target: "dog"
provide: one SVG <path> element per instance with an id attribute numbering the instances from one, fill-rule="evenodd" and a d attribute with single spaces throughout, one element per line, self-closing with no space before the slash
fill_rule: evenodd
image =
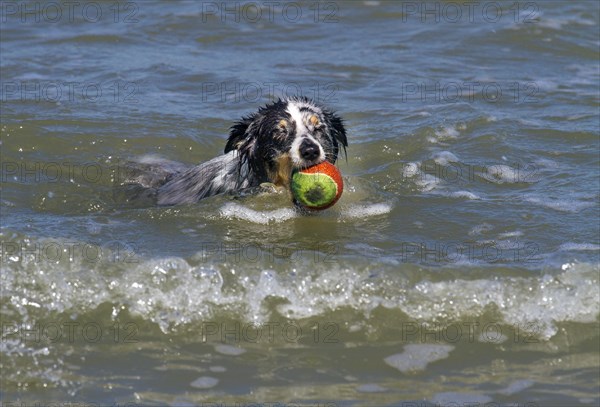
<path id="1" fill-rule="evenodd" d="M 229 136 L 222 155 L 190 168 L 168 161 L 151 159 L 144 162 L 146 170 L 126 180 L 125 184 L 136 184 L 159 205 L 174 205 L 195 203 L 205 198 L 220 194 L 269 189 L 273 190 L 282 189 L 289 191 L 292 172 L 297 169 L 303 169 L 327 161 L 335 165 L 341 146 L 346 156 L 347 138 L 343 120 L 335 113 L 305 97 L 292 97 L 278 100 L 258 109 L 256 113 L 243 117 L 230 128 Z"/>

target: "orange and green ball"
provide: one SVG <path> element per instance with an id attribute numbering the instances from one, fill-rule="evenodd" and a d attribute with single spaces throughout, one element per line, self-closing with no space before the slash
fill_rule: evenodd
<path id="1" fill-rule="evenodd" d="M 326 161 L 319 164 L 303 169 L 295 171 L 292 175 L 291 186 L 292 194 L 298 204 L 309 209 L 318 210 L 322 210 L 330 207 L 335 204 L 340 197 L 343 191 L 343 181 L 340 172 L 333 164 Z"/>

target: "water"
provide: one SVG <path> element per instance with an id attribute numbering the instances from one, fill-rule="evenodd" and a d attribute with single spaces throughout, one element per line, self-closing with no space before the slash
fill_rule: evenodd
<path id="1" fill-rule="evenodd" d="M 1 398 L 5 404 L 94 403 L 101 405 L 287 405 L 457 405 L 490 403 L 538 406 L 599 404 L 599 110 L 599 7 L 597 2 L 429 2 L 232 3 L 225 11 L 219 2 L 79 2 L 70 12 L 66 3 L 1 2 L 2 140 Z M 193 165 L 221 153 L 229 125 L 266 102 L 290 94 L 304 94 L 338 111 L 346 121 L 350 143 L 347 160 L 339 161 L 346 192 L 334 207 L 313 216 L 296 215 L 286 196 L 214 197 L 196 205 L 177 207 L 134 207 L 123 202 L 113 184 L 126 160 L 151 154 Z"/>

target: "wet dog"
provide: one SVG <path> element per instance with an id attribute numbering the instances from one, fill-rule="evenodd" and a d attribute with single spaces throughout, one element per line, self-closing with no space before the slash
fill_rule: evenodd
<path id="1" fill-rule="evenodd" d="M 348 144 L 344 125 L 341 118 L 331 111 L 304 97 L 294 97 L 283 100 L 279 100 L 258 109 L 256 113 L 244 117 L 232 126 L 223 154 L 208 161 L 189 168 L 176 163 L 158 160 L 147 160 L 141 163 L 146 166 L 145 171 L 127 179 L 125 184 L 135 184 L 146 190 L 145 195 L 151 195 L 158 205 L 172 205 L 193 203 L 210 196 L 226 193 L 238 193 L 267 185 L 289 190 L 291 176 L 294 169 L 306 168 L 326 160 L 334 164 L 338 157 L 340 146 L 345 150 Z"/>

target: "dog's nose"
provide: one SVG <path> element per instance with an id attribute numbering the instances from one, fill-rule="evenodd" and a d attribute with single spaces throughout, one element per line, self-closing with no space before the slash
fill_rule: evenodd
<path id="1" fill-rule="evenodd" d="M 306 139 L 301 144 L 299 150 L 301 155 L 303 159 L 311 161 L 317 158 L 320 154 L 319 147 L 315 143 L 311 141 Z"/>

